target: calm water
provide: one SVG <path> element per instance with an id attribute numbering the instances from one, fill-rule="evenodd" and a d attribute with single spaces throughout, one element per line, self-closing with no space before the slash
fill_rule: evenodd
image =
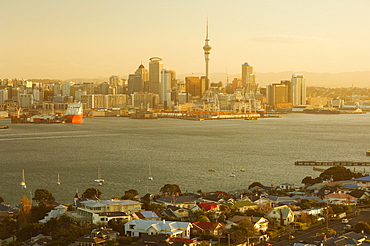
<path id="1" fill-rule="evenodd" d="M 124 118 L 86 118 L 83 124 L 74 125 L 70 124 L 41 125 L 35 124 L 10 124 L 7 119 L 0 120 L 0 125 L 9 125 L 10 129 L 0 131 L 0 195 L 5 201 L 14 205 L 20 201 L 22 195 L 27 195 L 39 188 L 49 189 L 58 202 L 71 203 L 77 187 L 80 193 L 91 187 L 97 187 L 102 191 L 104 199 L 123 195 L 125 190 L 136 188 L 143 197 L 147 192 L 158 193 L 163 184 L 172 183 L 179 184 L 182 191 L 193 192 L 200 189 L 204 191 L 246 189 L 253 181 L 259 181 L 265 185 L 278 184 L 286 182 L 299 184 L 304 177 L 310 175 L 315 177 L 320 175 L 309 167 L 294 166 L 295 160 L 335 160 L 370 161 L 370 157 L 366 157 L 365 153 L 370 147 L 370 114 L 360 115 L 324 115 L 291 114 L 278 118 L 271 118 L 254 121 L 235 120 L 203 121 L 199 122 L 173 119 L 139 120 Z M 100 188 L 95 182 L 98 166 L 106 182 Z M 24 168 L 28 188 L 23 190 L 20 186 L 22 168 Z M 150 162 L 153 181 L 147 180 Z M 56 185 L 57 173 L 61 174 L 61 186 Z M 215 168 L 217 172 L 209 172 L 208 168 Z M 235 172 L 235 177 L 229 177 L 231 172 Z M 246 168 L 244 173 L 239 171 Z"/>

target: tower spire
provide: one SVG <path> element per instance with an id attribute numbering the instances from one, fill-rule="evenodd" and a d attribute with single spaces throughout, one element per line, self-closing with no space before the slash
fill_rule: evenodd
<path id="1" fill-rule="evenodd" d="M 209 66 L 210 54 L 210 50 L 213 48 L 210 46 L 210 42 L 208 28 L 208 18 L 207 16 L 206 28 L 206 32 L 205 45 L 203 47 L 205 57 L 205 61 L 206 65 L 205 67 L 206 83 L 208 88 L 210 88 L 210 81 Z"/>

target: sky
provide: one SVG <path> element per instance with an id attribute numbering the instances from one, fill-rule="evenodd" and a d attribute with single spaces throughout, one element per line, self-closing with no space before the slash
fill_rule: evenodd
<path id="1" fill-rule="evenodd" d="M 321 73 L 337 73 L 370 70 L 370 14 L 370 0 L 364 0 L 205 0 L 4 0 L 0 0 L 0 78 L 50 78 L 59 79 L 108 77 L 112 75 L 126 76 L 136 70 L 141 63 L 147 68 L 151 57 L 158 56 L 163 59 L 164 68 L 173 69 L 179 74 L 204 73 L 205 67 L 203 47 L 205 37 L 207 18 L 209 23 L 209 35 L 211 47 L 210 73 L 241 74 L 241 64 L 247 62 L 254 67 L 254 71 L 259 73 L 290 71 L 305 71 Z"/>

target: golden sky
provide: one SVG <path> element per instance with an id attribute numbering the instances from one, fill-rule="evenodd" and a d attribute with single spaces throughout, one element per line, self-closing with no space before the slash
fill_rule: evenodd
<path id="1" fill-rule="evenodd" d="M 177 74 L 204 73 L 204 56 L 202 48 L 204 44 L 206 20 L 209 19 L 209 35 L 212 48 L 211 52 L 210 69 L 211 73 L 224 73 L 227 67 L 228 74 L 240 74 L 242 63 L 247 62 L 253 66 L 256 72 L 306 71 L 313 72 L 334 73 L 370 70 L 370 34 L 369 30 L 370 18 L 370 0 L 364 0 L 229 0 L 36 0 L 0 0 L 0 78 L 50 78 L 65 79 L 77 77 L 93 78 L 98 76 L 107 77 L 114 75 L 126 76 L 134 72 L 141 63 L 148 68 L 149 58 L 155 56 L 163 57 L 164 68 L 174 69 Z"/>

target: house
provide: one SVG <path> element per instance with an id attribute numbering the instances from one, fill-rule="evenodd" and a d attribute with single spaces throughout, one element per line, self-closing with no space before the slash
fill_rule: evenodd
<path id="1" fill-rule="evenodd" d="M 269 221 L 265 218 L 264 217 L 250 216 L 238 216 L 238 215 L 231 218 L 227 221 L 227 225 L 224 227 L 227 229 L 231 228 L 231 226 L 236 225 L 238 225 L 244 221 L 247 221 L 253 224 L 254 229 L 262 234 L 268 229 L 268 225 Z"/>
<path id="2" fill-rule="evenodd" d="M 165 216 L 173 217 L 178 218 L 188 218 L 190 215 L 191 214 L 189 209 L 185 208 L 183 208 L 172 206 L 167 206 L 166 208 L 161 211 L 161 213 Z"/>
<path id="3" fill-rule="evenodd" d="M 219 204 L 218 204 L 214 202 L 203 202 L 199 204 L 198 203 L 198 207 L 199 207 L 205 211 L 219 211 Z"/>
<path id="4" fill-rule="evenodd" d="M 369 190 L 370 188 L 370 176 L 366 176 L 364 177 L 363 177 L 355 179 L 354 180 L 358 187 L 361 189 Z"/>
<path id="5" fill-rule="evenodd" d="M 114 231 L 110 228 L 100 228 L 96 229 L 93 229 L 89 235 L 86 235 L 77 239 L 73 244 L 73 245 L 80 246 L 90 246 L 105 245 L 107 240 L 111 240 L 115 242 L 117 242 L 119 237 L 119 232 Z"/>
<path id="6" fill-rule="evenodd" d="M 166 235 L 170 237 L 180 237 L 190 239 L 190 231 L 192 224 L 188 222 L 169 221 L 161 220 L 163 221 L 140 220 L 133 220 L 126 223 L 124 227 L 126 233 L 132 237 L 139 237 L 143 234 L 154 235 L 158 234 L 162 234 Z"/>
<path id="7" fill-rule="evenodd" d="M 272 201 L 272 205 L 274 206 L 279 205 L 293 205 L 299 203 L 296 200 L 288 196 L 282 196 L 266 195 L 266 197 L 270 199 Z"/>
<path id="8" fill-rule="evenodd" d="M 170 238 L 169 236 L 163 235 L 148 235 L 145 234 L 141 235 L 140 240 L 134 245 L 137 246 L 196 246 L 196 240 L 180 238 Z"/>
<path id="9" fill-rule="evenodd" d="M 59 205 L 49 212 L 47 214 L 44 218 L 44 219 L 39 220 L 39 223 L 45 223 L 51 219 L 52 218 L 57 218 L 66 213 L 67 209 L 67 207 L 62 205 Z"/>
<path id="10" fill-rule="evenodd" d="M 363 190 L 357 190 L 359 189 L 352 191 L 349 193 L 348 194 L 358 199 L 358 201 L 366 201 L 370 199 L 370 195 L 367 191 Z"/>
<path id="11" fill-rule="evenodd" d="M 0 204 L 0 221 L 2 221 L 4 217 L 9 216 L 7 215 L 12 215 L 13 213 L 18 211 L 19 210 L 10 207 L 10 205 L 8 205 Z"/>
<path id="12" fill-rule="evenodd" d="M 265 215 L 269 220 L 273 219 L 277 221 L 282 225 L 288 225 L 292 222 L 294 222 L 294 220 L 295 216 L 293 212 L 287 205 L 283 205 L 283 206 L 274 207 L 272 210 Z"/>
<path id="13" fill-rule="evenodd" d="M 161 216 L 162 217 L 158 212 L 154 211 L 138 211 L 140 212 L 136 212 L 132 214 L 131 213 L 131 218 L 133 218 L 129 220 L 134 220 L 138 219 L 143 220 L 157 220 L 157 221 L 161 220 Z"/>
<path id="14" fill-rule="evenodd" d="M 247 211 L 247 210 L 251 210 L 259 208 L 257 207 L 259 206 L 255 203 L 250 202 L 252 201 L 247 200 L 244 200 L 240 201 L 234 201 L 234 202 L 231 207 L 231 208 L 235 209 L 240 212 L 243 213 Z"/>
<path id="15" fill-rule="evenodd" d="M 198 199 L 188 196 L 177 196 L 174 195 L 170 196 L 163 196 L 159 198 L 158 198 L 152 203 L 157 203 L 166 206 L 170 205 L 182 208 L 190 208 L 194 206 L 196 204 L 197 200 Z"/>
<path id="16" fill-rule="evenodd" d="M 325 199 L 327 199 L 328 203 L 333 204 L 353 205 L 357 204 L 357 201 L 358 199 L 348 194 L 338 193 L 331 193 L 327 195 L 326 194 Z"/>
<path id="17" fill-rule="evenodd" d="M 191 234 L 195 236 L 198 235 L 204 235 L 213 236 L 217 236 L 222 234 L 221 232 L 225 225 L 222 224 L 217 222 L 193 222 L 192 225 L 193 225 L 191 229 Z"/>
<path id="18" fill-rule="evenodd" d="M 109 200 L 93 200 L 81 201 L 76 214 L 72 214 L 72 217 L 76 220 L 85 221 L 83 222 L 89 221 L 94 224 L 100 223 L 105 225 L 109 220 L 114 219 L 119 219 L 124 218 L 122 219 L 130 220 L 130 214 L 137 212 L 141 210 L 141 206 L 142 204 L 136 201 L 128 200 L 122 200 L 113 199 Z"/>
<path id="19" fill-rule="evenodd" d="M 42 234 L 38 234 L 37 236 L 33 237 L 30 239 L 22 243 L 24 244 L 21 245 L 28 246 L 35 246 L 44 245 L 48 243 L 48 242 L 52 242 L 52 237 L 50 236 L 45 236 Z"/>

